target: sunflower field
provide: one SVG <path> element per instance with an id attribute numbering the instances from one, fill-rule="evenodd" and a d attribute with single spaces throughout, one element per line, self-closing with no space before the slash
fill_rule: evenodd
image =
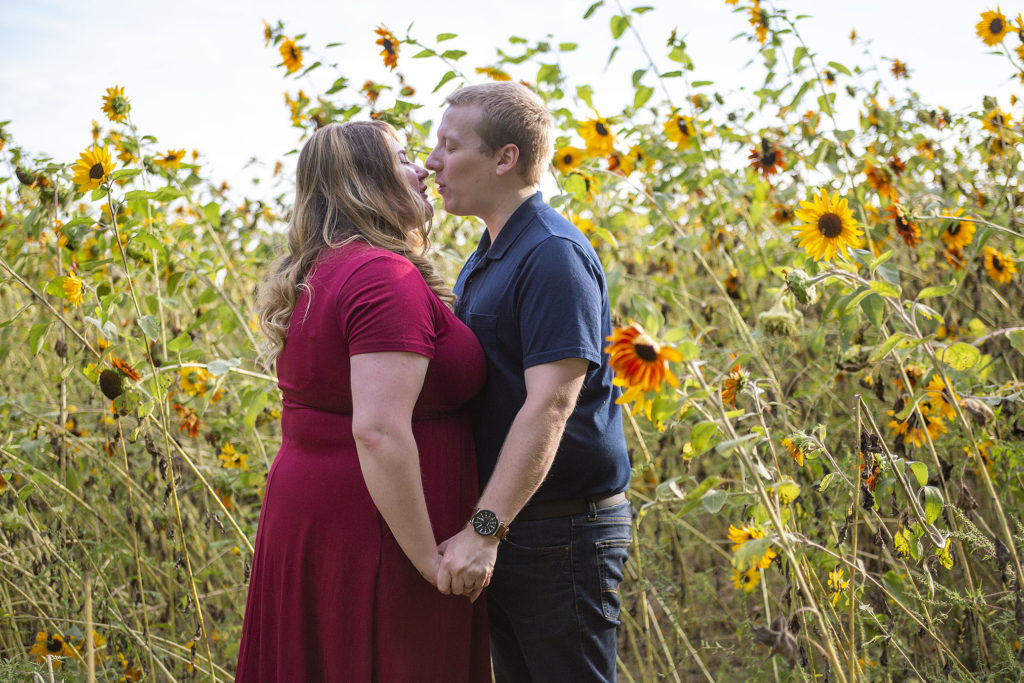
<path id="1" fill-rule="evenodd" d="M 624 585 L 618 674 L 623 681 L 1007 681 L 1024 679 L 1024 300 L 1019 261 L 1024 251 L 1024 178 L 1020 170 L 1024 122 L 1017 102 L 984 97 L 970 114 L 955 114 L 903 87 L 908 66 L 895 58 L 881 68 L 838 63 L 805 47 L 799 17 L 753 0 L 726 0 L 764 82 L 747 100 L 736 102 L 705 81 L 676 33 L 650 41 L 634 29 L 635 18 L 654 9 L 596 2 L 585 15 L 611 54 L 629 40 L 677 65 L 674 71 L 636 63 L 630 96 L 617 111 L 595 110 L 592 85 L 575 82 L 552 55 L 576 45 L 513 37 L 488 64 L 468 64 L 457 35 L 398 35 L 383 25 L 363 42 L 387 64 L 394 81 L 374 83 L 333 63 L 294 26 L 265 24 L 266 50 L 278 53 L 296 145 L 327 122 L 369 117 L 393 123 L 419 160 L 433 146 L 434 125 L 419 110 L 467 82 L 520 79 L 548 102 L 558 128 L 548 200 L 589 236 L 607 271 L 616 331 L 608 341 L 632 456 L 635 539 Z M 257 364 L 254 295 L 269 262 L 282 250 L 291 197 L 242 199 L 208 176 L 185 149 L 166 148 L 132 113 L 132 94 L 115 85 L 97 96 L 97 123 L 77 160 L 52 161 L 20 147 L 0 125 L 0 612 L 0 680 L 232 680 L 265 475 L 280 443 L 280 398 L 272 371 Z M 1024 20 L 995 9 L 982 13 L 970 31 L 1024 92 Z M 432 235 L 436 256 L 451 281 L 480 234 L 479 222 L 444 215 L 439 204 Z M 439 81 L 414 84 L 399 73 L 408 59 L 436 63 Z M 330 73 L 320 91 L 297 89 L 298 77 Z"/>

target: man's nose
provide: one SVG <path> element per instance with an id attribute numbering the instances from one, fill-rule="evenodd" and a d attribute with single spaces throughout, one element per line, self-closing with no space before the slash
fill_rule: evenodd
<path id="1" fill-rule="evenodd" d="M 437 158 L 436 153 L 436 147 L 428 156 L 425 161 L 424 165 L 428 170 L 436 172 L 442 167 Z"/>

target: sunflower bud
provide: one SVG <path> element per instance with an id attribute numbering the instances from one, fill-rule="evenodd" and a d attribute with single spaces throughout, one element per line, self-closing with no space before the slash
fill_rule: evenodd
<path id="1" fill-rule="evenodd" d="M 785 310 L 780 306 L 776 305 L 770 310 L 763 312 L 758 315 L 758 323 L 767 335 L 772 336 L 790 336 L 794 334 L 798 331 L 796 316 L 792 313 Z"/>
<path id="2" fill-rule="evenodd" d="M 30 173 L 24 169 L 20 167 L 16 167 L 15 172 L 18 179 L 23 185 L 30 186 L 35 182 L 35 176 Z"/>
<path id="3" fill-rule="evenodd" d="M 787 286 L 799 303 L 806 305 L 813 303 L 817 298 L 817 293 L 814 285 L 810 283 L 810 279 L 804 271 L 797 269 L 787 271 L 786 278 Z"/>
<path id="4" fill-rule="evenodd" d="M 111 400 L 115 399 L 123 393 L 122 382 L 122 376 L 117 370 L 105 369 L 100 373 L 99 382 L 101 390 L 106 397 Z"/>

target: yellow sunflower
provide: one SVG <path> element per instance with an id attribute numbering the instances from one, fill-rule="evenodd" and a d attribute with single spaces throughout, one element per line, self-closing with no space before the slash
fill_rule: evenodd
<path id="1" fill-rule="evenodd" d="M 757 567 L 753 567 L 743 573 L 733 568 L 732 582 L 738 589 L 742 588 L 745 593 L 749 593 L 755 590 L 760 581 L 760 573 Z"/>
<path id="2" fill-rule="evenodd" d="M 605 339 L 612 343 L 604 349 L 609 355 L 609 363 L 614 372 L 631 387 L 636 386 L 644 392 L 658 391 L 664 381 L 675 387 L 679 386 L 678 380 L 669 367 L 669 362 L 680 362 L 683 356 L 673 348 L 659 344 L 637 323 L 631 320 L 627 326 L 617 328 Z"/>
<path id="3" fill-rule="evenodd" d="M 576 168 L 581 165 L 584 159 L 584 155 L 583 151 L 573 146 L 564 146 L 556 151 L 553 161 L 553 163 L 559 171 L 566 173 Z"/>
<path id="4" fill-rule="evenodd" d="M 956 419 L 956 409 L 952 406 L 960 401 L 960 397 L 954 392 L 950 392 L 941 376 L 937 375 L 933 375 L 931 380 L 925 389 L 930 409 L 939 417 L 951 420 Z"/>
<path id="5" fill-rule="evenodd" d="M 223 446 L 219 455 L 223 467 L 229 469 L 237 469 L 248 470 L 247 459 L 247 454 L 237 452 L 235 448 L 229 443 Z"/>
<path id="6" fill-rule="evenodd" d="M 827 584 L 827 589 L 833 605 L 837 603 L 840 598 L 843 591 L 847 589 L 849 585 L 849 581 L 844 581 L 844 571 L 841 567 L 829 572 Z"/>
<path id="7" fill-rule="evenodd" d="M 384 63 L 389 69 L 393 70 L 397 64 L 398 50 L 400 43 L 388 29 L 383 24 L 374 31 L 380 37 L 375 43 L 381 46 L 382 50 L 380 54 L 384 59 Z"/>
<path id="8" fill-rule="evenodd" d="M 578 130 L 586 144 L 586 152 L 594 156 L 601 157 L 610 155 L 613 150 L 614 136 L 607 121 L 599 116 L 595 119 L 589 119 L 578 123 Z"/>
<path id="9" fill-rule="evenodd" d="M 970 244 L 975 233 L 976 227 L 972 221 L 960 218 L 963 213 L 962 208 L 951 211 L 947 210 L 942 211 L 942 215 L 950 220 L 940 237 L 949 251 L 958 252 Z"/>
<path id="10" fill-rule="evenodd" d="M 76 655 L 76 651 L 73 645 L 67 642 L 64 636 L 54 633 L 53 634 L 45 632 L 37 632 L 36 641 L 27 653 L 30 657 L 35 655 L 35 662 L 43 662 L 46 656 L 61 657 L 72 657 Z M 53 660 L 54 668 L 61 666 L 61 660 Z"/>
<path id="11" fill-rule="evenodd" d="M 1017 269 L 1013 259 L 1000 251 L 994 248 L 986 246 L 983 251 L 984 255 L 984 263 L 985 269 L 991 279 L 996 283 L 1003 284 L 1010 282 Z"/>
<path id="12" fill-rule="evenodd" d="M 840 200 L 836 192 L 830 197 L 827 190 L 823 188 L 816 199 L 801 202 L 801 208 L 795 211 L 796 218 L 804 223 L 793 228 L 800 245 L 808 255 L 816 260 L 833 261 L 838 253 L 848 256 L 848 249 L 857 245 L 863 232 L 857 226 L 856 222 L 845 198 Z"/>
<path id="13" fill-rule="evenodd" d="M 737 364 L 731 369 L 729 374 L 723 383 L 721 391 L 721 398 L 723 405 L 731 405 L 735 410 L 737 394 L 745 388 L 747 381 L 748 374 Z"/>
<path id="14" fill-rule="evenodd" d="M 894 77 L 898 79 L 901 78 L 909 78 L 907 64 L 898 59 L 894 59 L 891 66 L 890 70 Z"/>
<path id="15" fill-rule="evenodd" d="M 893 222 L 896 232 L 903 240 L 906 245 L 910 247 L 915 247 L 922 241 L 920 228 L 912 221 L 906 217 L 902 205 L 893 202 L 886 210 L 890 218 Z"/>
<path id="16" fill-rule="evenodd" d="M 82 281 L 73 273 L 69 273 L 64 279 L 62 287 L 65 297 L 72 305 L 76 307 L 81 305 L 84 301 L 82 291 Z"/>
<path id="17" fill-rule="evenodd" d="M 303 59 L 301 48 L 297 45 L 293 39 L 285 37 L 282 42 L 279 51 L 283 60 L 283 64 L 289 73 L 293 73 L 302 67 Z"/>
<path id="18" fill-rule="evenodd" d="M 803 467 L 804 463 L 805 455 L 801 449 L 797 447 L 792 439 L 787 437 L 788 438 L 783 439 L 781 443 L 787 450 L 789 454 L 799 466 Z"/>
<path id="19" fill-rule="evenodd" d="M 663 126 L 666 134 L 669 139 L 676 144 L 677 149 L 688 149 L 692 147 L 696 132 L 692 118 L 675 113 L 670 116 Z"/>
<path id="20" fill-rule="evenodd" d="M 475 73 L 484 75 L 494 81 L 510 81 L 511 77 L 509 74 L 497 68 L 488 66 L 489 67 L 478 67 L 475 69 Z"/>
<path id="21" fill-rule="evenodd" d="M 273 38 L 273 32 L 271 27 L 266 20 L 263 20 L 264 28 L 265 47 L 270 45 Z"/>
<path id="22" fill-rule="evenodd" d="M 997 5 L 997 9 L 994 11 L 989 10 L 981 14 L 981 20 L 976 26 L 977 35 L 984 41 L 986 45 L 994 46 L 1001 42 L 1008 32 L 1010 27 L 1004 16 Z"/>
<path id="23" fill-rule="evenodd" d="M 123 87 L 115 86 L 107 89 L 103 101 L 102 108 L 108 119 L 114 122 L 124 122 L 131 108 L 130 104 L 125 96 Z"/>
<path id="24" fill-rule="evenodd" d="M 1012 116 L 1002 111 L 999 107 L 994 107 L 991 111 L 986 114 L 982 122 L 984 129 L 990 132 L 994 135 L 1000 138 L 1007 138 L 1011 132 Z"/>
<path id="25" fill-rule="evenodd" d="M 608 170 L 613 173 L 627 177 L 632 174 L 635 169 L 635 162 L 633 158 L 630 154 L 624 154 L 613 150 L 608 159 Z"/>
<path id="26" fill-rule="evenodd" d="M 102 129 L 99 124 L 96 120 L 92 120 L 91 133 L 92 138 L 94 143 L 98 142 L 99 138 L 102 133 Z"/>
<path id="27" fill-rule="evenodd" d="M 766 42 L 768 30 L 768 19 L 767 14 L 764 9 L 760 7 L 760 0 L 754 0 L 753 5 L 748 10 L 750 15 L 748 19 L 749 23 L 753 26 L 759 43 L 763 44 Z"/>
<path id="28" fill-rule="evenodd" d="M 160 157 L 154 158 L 154 163 L 165 169 L 179 168 L 186 155 L 185 148 L 175 150 L 168 150 L 162 158 Z"/>
<path id="29" fill-rule="evenodd" d="M 106 181 L 107 177 L 114 169 L 109 152 L 105 146 L 101 148 L 95 145 L 81 154 L 74 167 L 73 180 L 79 187 L 82 192 L 93 190 L 97 188 Z"/>

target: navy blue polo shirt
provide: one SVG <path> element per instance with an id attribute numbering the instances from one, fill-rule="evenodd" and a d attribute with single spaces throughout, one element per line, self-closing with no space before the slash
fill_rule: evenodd
<path id="1" fill-rule="evenodd" d="M 622 492 L 629 486 L 630 467 L 621 420 L 621 407 L 614 403 L 620 392 L 612 383 L 613 374 L 603 350 L 611 330 L 608 294 L 602 266 L 592 247 L 576 227 L 546 204 L 539 191 L 519 206 L 500 231 L 493 245 L 487 230 L 459 275 L 454 291 L 457 296 L 455 313 L 477 336 L 487 357 L 488 375 L 483 391 L 473 402 L 474 431 L 481 488 L 490 479 L 509 428 L 526 399 L 525 368 L 569 358 L 587 359 L 589 365 L 576 407 L 569 420 L 549 474 L 531 501 L 558 500 Z"/>

